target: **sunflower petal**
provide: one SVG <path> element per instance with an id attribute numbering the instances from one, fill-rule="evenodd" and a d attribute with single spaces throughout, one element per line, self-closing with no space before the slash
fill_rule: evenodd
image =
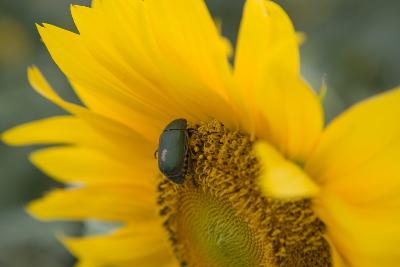
<path id="1" fill-rule="evenodd" d="M 342 254 L 341 256 L 338 250 L 335 246 L 331 239 L 328 235 L 325 235 L 324 238 L 328 243 L 331 250 L 332 262 L 334 267 L 349 267 L 349 265 L 345 263 L 345 259 L 344 261 Z"/>
<path id="2" fill-rule="evenodd" d="M 114 156 L 118 157 L 123 160 L 130 160 L 131 157 L 135 157 L 136 151 L 144 151 L 143 157 L 150 159 L 152 157 L 156 139 L 150 140 L 148 136 L 143 136 L 131 128 L 112 119 L 106 117 L 77 105 L 65 101 L 58 96 L 56 92 L 52 89 L 39 70 L 35 66 L 28 69 L 28 77 L 31 84 L 35 90 L 46 98 L 73 114 L 85 121 L 89 125 L 99 134 L 116 147 Z"/>
<path id="3" fill-rule="evenodd" d="M 138 266 L 165 266 L 174 261 L 173 255 L 169 252 L 169 248 L 165 232 L 158 220 L 150 223 L 129 225 L 109 235 L 95 236 L 83 238 L 67 238 L 63 240 L 65 244 L 73 254 L 77 256 L 83 261 L 94 262 L 100 265 L 125 266 Z"/>
<path id="4" fill-rule="evenodd" d="M 102 33 L 106 38 L 100 42 L 98 38 L 93 35 L 92 27 L 89 28 L 85 27 L 84 21 L 78 21 L 80 32 L 85 35 L 84 38 L 89 44 L 89 39 L 97 44 L 108 42 L 109 48 L 114 48 L 116 53 L 120 53 L 120 56 L 124 58 L 132 69 L 135 70 L 142 75 L 144 79 L 151 83 L 159 84 L 160 71 L 154 59 L 158 54 L 156 42 L 152 34 L 143 1 L 135 1 L 115 0 L 113 1 L 103 1 L 102 4 L 96 7 L 97 13 L 93 12 L 93 15 L 100 17 L 97 22 L 101 23 L 102 27 L 99 30 L 107 31 Z M 90 14 L 86 14 L 87 19 L 96 19 L 94 16 L 90 17 Z M 77 20 L 83 16 L 77 13 L 75 16 Z M 158 93 L 165 93 L 160 89 Z M 100 57 L 105 56 L 100 54 Z M 163 101 L 168 100 L 164 98 Z"/>
<path id="5" fill-rule="evenodd" d="M 157 216 L 157 211 L 154 202 L 155 197 L 153 191 L 145 187 L 122 185 L 115 185 L 112 183 L 100 183 L 97 185 L 92 184 L 87 187 L 53 191 L 43 198 L 32 202 L 28 205 L 27 209 L 29 213 L 38 218 L 44 220 L 60 220 L 64 219 L 77 220 L 82 220 L 95 219 L 99 220 L 121 222 L 154 220 Z"/>
<path id="6" fill-rule="evenodd" d="M 151 0 L 146 2 L 152 25 L 154 28 L 156 39 L 159 41 L 160 47 L 164 52 L 173 52 L 164 54 L 168 57 L 172 57 L 192 71 L 191 75 L 196 75 L 203 82 L 210 83 L 208 87 L 222 90 L 225 89 L 223 79 L 229 79 L 230 70 L 226 54 L 226 45 L 221 37 L 215 24 L 208 11 L 204 1 L 200 0 L 189 1 L 181 0 Z M 220 91 L 219 93 L 226 96 L 228 92 L 224 91 Z M 164 27 L 167 25 L 171 27 Z"/>
<path id="7" fill-rule="evenodd" d="M 285 12 L 274 2 L 267 0 L 248 0 L 245 5 L 243 17 L 239 35 L 236 64 L 237 75 L 243 79 L 245 74 L 252 74 L 253 70 L 260 66 L 266 67 L 270 70 L 277 68 L 276 72 L 281 71 L 290 76 L 297 76 L 299 72 L 299 68 L 300 64 L 298 46 L 297 35 L 289 18 Z M 244 69 L 252 65 L 253 69 Z M 262 62 L 265 58 L 269 62 Z"/>
<path id="8" fill-rule="evenodd" d="M 328 227 L 332 241 L 338 247 L 340 252 L 352 266 L 397 266 L 400 261 L 400 254 L 397 248 L 400 238 L 399 230 L 400 220 L 400 167 L 398 163 L 400 158 L 400 88 L 359 103 L 342 114 L 328 126 L 319 143 L 306 165 L 306 170 L 321 185 L 321 192 L 315 208 Z"/>
<path id="9" fill-rule="evenodd" d="M 102 66 L 106 66 L 109 78 L 114 80 L 117 86 L 112 89 L 120 93 L 130 100 L 132 106 L 142 113 L 147 113 L 152 117 L 163 117 L 171 111 L 164 112 L 161 107 L 173 104 L 163 90 L 160 90 L 150 78 L 160 76 L 153 61 L 152 63 L 150 51 L 138 51 L 136 45 L 144 43 L 151 45 L 151 41 L 143 40 L 143 29 L 146 25 L 144 14 L 143 2 L 139 1 L 133 1 L 129 4 L 125 1 L 116 1 L 113 2 L 107 1 L 101 5 L 107 5 L 104 10 L 99 8 L 95 9 L 82 6 L 73 6 L 71 10 L 74 21 L 80 33 L 79 39 L 94 59 Z M 121 20 L 121 14 L 115 12 L 116 10 L 126 12 L 124 20 Z M 132 18 L 137 20 L 133 27 L 131 22 Z M 74 81 L 82 83 L 84 78 Z M 143 28 L 139 30 L 137 24 L 140 24 Z M 122 38 L 121 32 L 127 33 Z M 93 29 L 93 24 L 99 25 Z M 125 29 L 130 28 L 130 33 Z M 130 50 L 126 47 L 129 46 Z"/>
<path id="10" fill-rule="evenodd" d="M 72 8 L 73 17 L 85 46 L 90 53 L 102 66 L 106 66 L 111 75 L 124 84 L 118 86 L 117 90 L 122 89 L 140 103 L 131 105 L 132 107 L 141 106 L 157 107 L 153 114 L 146 110 L 140 110 L 140 114 L 150 114 L 148 119 L 157 118 L 159 132 L 170 120 L 183 116 L 191 121 L 205 120 L 212 116 L 217 117 L 231 125 L 232 117 L 228 116 L 232 108 L 225 98 L 227 98 L 226 86 L 222 83 L 214 84 L 212 80 L 217 79 L 224 76 L 225 80 L 230 80 L 229 66 L 225 56 L 221 57 L 210 51 L 219 50 L 221 46 L 226 51 L 226 44 L 218 34 L 212 34 L 214 25 L 203 25 L 212 29 L 203 28 L 188 32 L 186 18 L 182 18 L 179 1 L 160 2 L 115 0 L 98 2 L 95 9 L 76 6 Z M 190 4 L 186 10 L 199 14 L 198 24 L 207 19 L 207 11 L 199 0 L 197 4 Z M 175 28 L 171 36 L 182 33 L 186 35 L 184 39 L 179 41 L 175 39 L 162 37 L 165 31 L 172 28 L 176 25 L 166 26 L 174 23 L 184 26 Z M 226 68 L 217 68 L 216 72 L 224 69 L 226 73 L 213 73 L 217 63 Z M 166 11 L 172 15 L 173 20 L 163 19 Z M 204 35 L 206 42 L 200 37 L 195 43 L 193 37 L 200 34 Z M 196 50 L 190 55 L 185 54 L 190 46 Z M 166 3 L 169 10 L 159 8 Z M 207 99 L 212 103 L 206 103 L 198 99 Z M 94 30 L 92 24 L 101 25 Z M 175 51 L 162 51 L 168 47 Z M 207 60 L 215 61 L 206 66 Z M 210 42 L 210 47 L 202 47 Z M 157 24 L 162 19 L 162 25 Z M 179 56 L 182 54 L 191 58 Z M 215 39 L 219 40 L 213 45 Z M 162 114 L 157 115 L 156 111 Z M 194 31 L 198 34 L 193 35 Z M 196 69 L 192 70 L 194 65 Z"/>
<path id="11" fill-rule="evenodd" d="M 104 141 L 93 129 L 82 120 L 73 116 L 57 116 L 36 121 L 24 124 L 11 129 L 2 134 L 2 140 L 6 143 L 10 145 L 20 146 L 36 144 L 76 144 L 93 146 Z"/>
<path id="12" fill-rule="evenodd" d="M 230 101 L 229 95 L 232 85 L 231 72 L 226 53 L 226 43 L 221 37 L 215 24 L 208 11 L 204 1 L 200 0 L 189 1 L 183 0 L 150 0 L 144 2 L 149 19 L 159 51 L 164 56 L 157 62 L 165 75 L 164 79 L 173 86 L 175 93 L 180 99 L 180 105 L 189 111 L 196 110 L 204 115 L 200 119 L 212 117 L 219 119 L 229 126 L 237 125 L 236 118 L 232 118 L 233 107 Z"/>
<path id="13" fill-rule="evenodd" d="M 291 159 L 302 161 L 308 156 L 320 134 L 323 126 L 323 114 L 319 99 L 311 89 L 301 78 L 299 72 L 299 52 L 297 36 L 292 24 L 285 12 L 276 4 L 271 1 L 259 0 L 247 0 L 239 35 L 238 47 L 236 55 L 234 76 L 238 87 L 236 98 L 242 99 L 241 105 L 247 110 L 247 120 L 251 122 L 247 127 L 261 137 L 269 141 L 285 155 Z"/>
<path id="14" fill-rule="evenodd" d="M 398 245 L 400 241 L 399 226 L 400 225 L 399 206 L 390 208 L 374 207 L 358 207 L 350 205 L 330 192 L 323 192 L 320 198 L 316 200 L 316 210 L 327 226 L 327 234 L 335 247 L 340 254 L 342 259 L 341 263 L 345 266 L 382 267 L 389 267 L 398 266 L 400 259 L 400 253 L 398 249 Z"/>
<path id="15" fill-rule="evenodd" d="M 140 88 L 142 92 L 148 92 L 150 89 L 133 79 L 134 76 L 127 73 L 124 77 L 117 77 L 111 72 L 115 64 L 105 67 L 96 60 L 89 52 L 79 35 L 51 25 L 45 24 L 42 26 L 38 26 L 38 30 L 52 57 L 57 64 L 71 82 L 74 89 L 85 104 L 91 109 L 105 116 L 110 117 L 133 127 L 141 125 L 138 129 L 147 134 L 152 134 L 153 128 L 162 128 L 161 122 L 153 120 L 156 118 L 165 118 L 164 114 L 168 114 L 168 112 L 159 109 L 157 104 L 149 105 L 158 99 L 156 98 L 151 102 L 145 103 L 133 95 L 131 88 Z M 80 58 L 79 62 L 74 59 Z M 80 62 L 86 62 L 82 65 Z"/>
<path id="16" fill-rule="evenodd" d="M 307 175 L 300 167 L 285 159 L 271 146 L 265 142 L 260 142 L 256 144 L 255 150 L 258 155 L 263 168 L 262 173 L 259 179 L 260 179 L 261 186 L 267 196 L 270 196 L 280 198 L 306 198 L 314 196 L 318 193 L 319 188 Z"/>
<path id="17" fill-rule="evenodd" d="M 359 103 L 345 112 L 332 122 L 324 133 L 317 147 L 306 164 L 306 169 L 308 173 L 329 191 L 334 192 L 353 204 L 371 204 L 400 190 L 400 166 L 397 162 L 400 158 L 400 126 L 399 122 L 400 114 L 400 88 Z"/>
<path id="18" fill-rule="evenodd" d="M 136 158 L 132 158 L 130 164 L 124 164 L 118 161 L 106 154 L 95 150 L 82 147 L 54 147 L 37 151 L 31 154 L 30 158 L 33 163 L 47 174 L 62 182 L 69 183 L 77 183 L 82 182 L 87 183 L 103 181 L 107 181 L 117 183 L 124 183 L 132 185 L 147 186 L 152 187 L 154 181 L 150 178 L 155 176 L 154 162 L 144 159 L 138 154 Z M 140 173 L 145 177 L 150 177 L 147 179 L 138 179 L 135 176 L 136 173 Z"/>

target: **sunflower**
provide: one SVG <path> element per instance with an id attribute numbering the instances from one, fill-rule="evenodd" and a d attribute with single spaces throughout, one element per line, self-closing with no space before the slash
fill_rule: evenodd
<path id="1" fill-rule="evenodd" d="M 265 0 L 246 0 L 233 67 L 230 63 L 232 51 L 228 41 L 222 37 L 203 0 L 93 0 L 91 7 L 71 6 L 72 15 L 79 33 L 71 32 L 48 24 L 38 25 L 39 32 L 52 57 L 65 75 L 82 102 L 80 106 L 63 100 L 51 87 L 36 67 L 28 68 L 28 79 L 38 93 L 67 111 L 70 115 L 52 117 L 19 126 L 4 133 L 1 138 L 10 145 L 53 144 L 32 153 L 31 160 L 37 167 L 68 186 L 53 191 L 28 206 L 28 211 L 41 220 L 95 220 L 121 224 L 118 230 L 80 238 L 63 236 L 62 241 L 78 259 L 78 267 L 169 266 L 231 267 L 240 266 L 323 266 L 380 267 L 400 265 L 399 193 L 400 185 L 400 89 L 393 90 L 355 105 L 325 127 L 320 98 L 301 77 L 299 69 L 299 37 L 286 13 L 275 3 Z M 170 146 L 175 152 L 161 153 L 162 160 L 168 160 L 180 175 L 162 175 L 153 154 L 161 143 Z"/>

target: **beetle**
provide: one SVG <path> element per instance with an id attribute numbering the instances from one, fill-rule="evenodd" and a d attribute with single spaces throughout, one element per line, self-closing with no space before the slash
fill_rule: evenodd
<path id="1" fill-rule="evenodd" d="M 182 184 L 185 180 L 185 176 L 187 173 L 189 168 L 190 162 L 189 135 L 187 127 L 187 121 L 184 119 L 176 119 L 169 123 L 162 132 L 159 139 L 159 144 L 157 153 L 158 155 L 158 166 L 160 171 L 170 180 L 177 184 Z"/>

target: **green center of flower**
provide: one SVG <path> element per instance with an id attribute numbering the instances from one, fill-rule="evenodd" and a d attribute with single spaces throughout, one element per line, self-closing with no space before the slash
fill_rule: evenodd
<path id="1" fill-rule="evenodd" d="M 262 245 L 258 243 L 253 231 L 246 222 L 236 215 L 234 210 L 228 203 L 224 203 L 200 190 L 189 190 L 182 193 L 180 200 L 182 203 L 177 212 L 177 237 L 181 241 L 182 249 L 185 253 L 190 266 L 230 266 L 234 267 L 247 266 L 260 266 L 263 259 L 263 253 L 264 249 Z"/>
<path id="2" fill-rule="evenodd" d="M 229 131 L 219 121 L 213 120 L 199 125 L 189 125 L 193 130 L 190 137 L 191 165 L 183 185 L 177 185 L 162 176 L 159 187 L 159 197 L 160 213 L 164 220 L 164 226 L 168 233 L 175 254 L 182 266 L 216 267 L 297 266 L 332 266 L 330 248 L 323 236 L 325 229 L 324 225 L 316 216 L 312 210 L 310 200 L 286 201 L 273 199 L 263 196 L 257 183 L 260 167 L 257 159 L 252 151 L 253 139 L 237 131 Z"/>

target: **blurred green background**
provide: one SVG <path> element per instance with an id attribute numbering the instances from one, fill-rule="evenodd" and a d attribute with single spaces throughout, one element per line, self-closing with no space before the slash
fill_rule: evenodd
<path id="1" fill-rule="evenodd" d="M 328 120 L 356 101 L 396 86 L 400 83 L 400 17 L 398 13 L 400 9 L 400 0 L 375 1 L 371 0 L 282 0 L 278 2 L 285 8 L 294 21 L 296 29 L 307 33 L 307 41 L 302 47 L 302 72 L 315 88 L 320 88 L 322 77 L 326 77 L 329 91 L 325 103 Z M 70 90 L 68 84 L 48 55 L 36 32 L 35 23 L 46 22 L 69 29 L 74 29 L 69 10 L 71 4 L 89 5 L 90 1 L 52 0 L 0 0 L 0 132 L 18 124 L 56 114 L 62 114 L 60 110 L 37 95 L 29 87 L 26 77 L 26 69 L 28 65 L 35 64 L 40 66 L 55 87 L 67 98 L 73 98 L 74 94 Z M 33 167 L 26 157 L 31 148 L 11 148 L 0 143 L 0 267 L 20 267 L 31 266 L 56 267 L 73 266 L 73 259 L 54 237 L 54 233 L 66 232 L 70 234 L 79 234 L 82 230 L 82 225 L 78 223 L 39 223 L 24 213 L 23 207 L 28 201 L 38 197 L 44 192 L 57 185 Z M 243 0 L 207 0 L 213 16 L 223 19 L 223 33 L 234 42 L 240 19 Z"/>

